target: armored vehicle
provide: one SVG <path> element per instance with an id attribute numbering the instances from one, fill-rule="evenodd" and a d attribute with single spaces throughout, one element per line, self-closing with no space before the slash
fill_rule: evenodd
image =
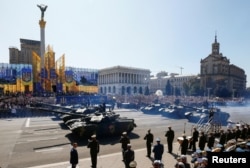
<path id="1" fill-rule="evenodd" d="M 48 111 L 59 114 L 62 119 L 69 129 L 75 134 L 81 137 L 84 136 L 89 136 L 93 134 L 100 136 L 120 135 L 124 132 L 130 133 L 136 126 L 134 119 L 131 119 L 126 117 L 122 117 L 118 114 L 112 111 L 108 111 L 108 112 L 102 108 L 95 108 L 95 110 L 86 108 L 86 110 L 72 110 L 71 108 L 54 105 L 47 104 L 41 103 L 39 103 L 32 108 L 36 110 Z"/>

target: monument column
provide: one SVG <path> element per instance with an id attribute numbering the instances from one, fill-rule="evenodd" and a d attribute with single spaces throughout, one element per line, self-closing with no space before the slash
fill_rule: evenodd
<path id="1" fill-rule="evenodd" d="M 46 22 L 44 20 L 44 14 L 47 8 L 47 6 L 42 4 L 41 5 L 37 5 L 38 9 L 39 8 L 41 12 L 41 18 L 39 22 L 40 28 L 40 50 L 41 66 L 41 78 L 40 85 L 41 83 L 41 88 L 44 92 L 46 89 L 45 78 L 47 78 L 45 74 L 46 74 L 45 71 L 45 28 Z"/>
<path id="2" fill-rule="evenodd" d="M 42 20 L 39 21 L 40 29 L 40 50 L 41 64 L 41 68 L 44 68 L 44 61 L 45 63 L 44 59 L 45 60 L 44 56 L 45 52 L 45 29 L 46 21 L 43 20 L 43 17 Z"/>

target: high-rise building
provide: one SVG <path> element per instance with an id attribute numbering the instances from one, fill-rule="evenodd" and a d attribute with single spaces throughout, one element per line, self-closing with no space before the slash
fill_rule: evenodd
<path id="1" fill-rule="evenodd" d="M 14 47 L 10 47 L 9 50 L 9 63 L 12 64 L 18 64 L 20 55 L 21 55 L 21 53 L 18 48 Z"/>
<path id="2" fill-rule="evenodd" d="M 9 50 L 9 63 L 12 64 L 32 64 L 32 51 L 36 52 L 38 55 L 40 52 L 40 41 L 31 40 L 25 39 L 20 39 L 21 50 L 18 50 L 18 49 L 14 47 L 10 47 Z"/>

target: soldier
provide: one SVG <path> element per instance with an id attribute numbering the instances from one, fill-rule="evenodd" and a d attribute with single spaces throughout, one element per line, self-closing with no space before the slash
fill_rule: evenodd
<path id="1" fill-rule="evenodd" d="M 78 143 L 73 143 L 72 146 L 73 146 L 70 152 L 70 162 L 72 166 L 70 167 L 72 168 L 76 168 L 76 166 L 78 163 L 78 154 L 77 149 L 76 149 L 78 145 L 76 144 Z"/>
<path id="2" fill-rule="evenodd" d="M 214 108 L 210 109 L 209 114 L 209 122 L 212 122 L 214 114 L 214 109 L 212 109 Z"/>
<path id="3" fill-rule="evenodd" d="M 124 158 L 125 168 L 130 168 L 130 166 L 129 166 L 132 161 L 134 161 L 135 156 L 134 152 L 131 148 L 131 144 L 127 144 L 127 149 L 124 153 Z"/>
<path id="4" fill-rule="evenodd" d="M 230 128 L 229 130 L 228 128 L 226 136 L 226 141 L 228 141 L 232 139 L 233 139 L 233 135 Z"/>
<path id="5" fill-rule="evenodd" d="M 119 142 L 121 143 L 122 152 L 123 160 L 124 162 L 124 152 L 127 150 L 127 146 L 130 142 L 130 140 L 128 136 L 127 137 L 127 132 L 123 132 Z"/>
<path id="6" fill-rule="evenodd" d="M 235 136 L 236 142 L 237 140 L 237 139 L 241 137 L 241 131 L 239 127 L 239 125 L 236 126 Z"/>
<path id="7" fill-rule="evenodd" d="M 214 145 L 215 139 L 214 134 L 212 133 L 210 133 L 208 140 L 207 147 L 210 149 L 212 149 Z"/>
<path id="8" fill-rule="evenodd" d="M 167 137 L 168 148 L 168 152 L 171 153 L 172 153 L 173 146 L 173 142 L 175 134 L 173 130 L 172 131 L 171 126 L 169 126 L 168 129 L 170 129 L 166 132 L 165 136 Z"/>
<path id="9" fill-rule="evenodd" d="M 220 137 L 219 144 L 224 145 L 226 142 L 226 134 L 225 134 L 223 129 L 221 129 L 220 132 Z"/>
<path id="10" fill-rule="evenodd" d="M 186 155 L 188 147 L 188 142 L 189 144 L 188 139 L 186 139 L 186 135 L 184 134 L 183 134 L 183 140 L 181 144 L 181 153 L 182 155 Z"/>
<path id="11" fill-rule="evenodd" d="M 197 127 L 192 128 L 194 129 L 192 137 L 192 143 L 191 141 L 192 144 L 192 148 L 194 153 L 196 150 L 196 142 L 197 142 L 199 137 L 199 133 L 196 128 Z"/>
<path id="12" fill-rule="evenodd" d="M 244 141 L 247 137 L 247 127 L 244 125 L 242 125 L 241 136 L 241 137 Z"/>
<path id="13" fill-rule="evenodd" d="M 147 157 L 151 157 L 151 149 L 154 137 L 153 134 L 152 134 L 150 129 L 149 129 L 147 134 L 145 135 L 144 140 L 146 140 L 147 153 Z"/>
<path id="14" fill-rule="evenodd" d="M 199 139 L 199 146 L 200 150 L 204 150 L 205 146 L 207 141 L 206 142 L 206 137 L 204 133 L 205 132 L 201 132 L 201 135 Z"/>
<path id="15" fill-rule="evenodd" d="M 156 140 L 157 144 L 155 146 L 154 144 L 153 150 L 154 156 L 154 160 L 160 160 L 161 161 L 162 160 L 162 156 L 164 151 L 164 147 L 160 142 L 160 138 L 157 138 Z"/>
<path id="16" fill-rule="evenodd" d="M 97 139 L 96 141 L 96 135 L 92 135 L 91 138 L 91 140 L 89 140 L 87 147 L 90 148 L 90 152 L 92 165 L 93 168 L 96 168 L 97 162 L 97 155 L 99 152 L 99 143 Z"/>

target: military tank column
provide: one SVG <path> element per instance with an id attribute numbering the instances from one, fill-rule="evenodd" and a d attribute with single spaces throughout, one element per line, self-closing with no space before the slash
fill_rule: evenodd
<path id="1" fill-rule="evenodd" d="M 94 134 L 101 136 L 121 135 L 123 131 L 124 132 L 131 133 L 136 126 L 134 119 L 123 117 L 113 111 L 106 111 L 106 106 L 107 105 L 103 104 L 97 107 L 81 107 L 76 109 L 72 107 L 68 106 L 53 105 L 51 104 L 36 102 L 31 108 L 32 110 L 36 110 L 49 112 L 58 114 L 63 121 L 66 126 L 75 134 L 80 137 L 88 137 Z"/>

